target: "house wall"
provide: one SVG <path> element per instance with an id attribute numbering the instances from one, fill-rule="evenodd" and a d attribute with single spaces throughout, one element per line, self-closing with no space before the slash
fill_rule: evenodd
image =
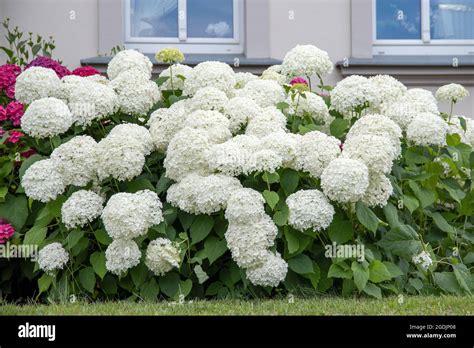
<path id="1" fill-rule="evenodd" d="M 0 0 L 0 19 L 9 18 L 11 25 L 18 26 L 26 33 L 31 32 L 39 34 L 44 37 L 53 36 L 56 42 L 56 48 L 53 53 L 54 57 L 60 60 L 71 69 L 79 66 L 81 58 L 94 56 L 98 55 L 98 0 Z M 2 54 L 0 62 L 4 62 L 6 57 Z M 1 45 L 6 44 L 2 34 Z"/>
<path id="2" fill-rule="evenodd" d="M 372 0 L 250 0 L 246 0 L 246 36 L 245 49 L 248 56 L 257 58 L 266 57 L 282 59 L 287 51 L 297 44 L 313 44 L 327 51 L 334 62 L 340 61 L 349 56 L 365 57 L 370 40 L 363 33 L 369 31 L 367 23 L 371 23 L 371 14 L 364 10 L 363 3 L 368 4 Z M 26 32 L 31 31 L 46 36 L 53 35 L 57 46 L 54 55 L 70 68 L 78 67 L 80 59 L 107 53 L 113 46 L 121 44 L 123 19 L 122 0 L 0 0 L 0 20 L 9 17 L 14 25 L 18 25 Z M 470 96 L 456 106 L 456 112 L 474 118 L 474 86 L 469 86 Z M 325 83 L 333 85 L 343 77 L 336 68 L 333 73 L 325 78 Z M 427 78 L 427 85 L 419 86 L 434 91 L 439 87 L 435 80 Z M 441 105 L 441 111 L 448 111 L 449 105 Z M 5 62 L 5 56 L 0 55 L 0 63 Z M 70 18 L 73 10 L 75 18 Z M 0 43 L 5 43 L 2 36 Z M 357 1 L 358 6 L 353 5 Z"/>

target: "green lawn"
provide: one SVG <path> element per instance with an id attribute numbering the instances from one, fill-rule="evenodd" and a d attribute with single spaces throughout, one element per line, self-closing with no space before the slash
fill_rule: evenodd
<path id="1" fill-rule="evenodd" d="M 382 300 L 368 299 L 352 299 L 329 297 L 306 299 L 294 298 L 294 302 L 290 303 L 288 299 L 243 301 L 239 300 L 200 301 L 188 302 L 181 304 L 170 302 L 149 303 L 115 302 L 89 304 L 82 302 L 71 304 L 53 304 L 49 305 L 39 304 L 20 305 L 4 304 L 0 305 L 0 315 L 474 315 L 474 299 L 469 297 L 444 296 L 440 297 L 430 296 L 426 297 L 405 297 L 403 303 L 399 305 L 397 297 L 386 298 Z"/>

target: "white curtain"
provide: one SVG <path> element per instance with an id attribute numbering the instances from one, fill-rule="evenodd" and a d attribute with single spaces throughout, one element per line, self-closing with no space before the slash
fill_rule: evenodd
<path id="1" fill-rule="evenodd" d="M 474 39 L 474 0 L 431 0 L 431 39 Z"/>

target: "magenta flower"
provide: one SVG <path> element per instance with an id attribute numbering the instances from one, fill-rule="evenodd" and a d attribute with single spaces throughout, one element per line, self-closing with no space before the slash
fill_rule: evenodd
<path id="1" fill-rule="evenodd" d="M 12 122 L 14 126 L 20 126 L 21 124 L 21 119 L 24 113 L 24 105 L 21 103 L 17 101 L 12 101 L 7 105 L 6 112 L 8 117 Z"/>
<path id="2" fill-rule="evenodd" d="M 72 75 L 74 75 L 84 77 L 100 74 L 100 72 L 96 69 L 90 66 L 86 66 L 82 67 L 79 67 L 72 71 Z"/>
<path id="3" fill-rule="evenodd" d="M 26 67 L 25 70 L 29 68 L 34 66 L 48 68 L 54 70 L 59 78 L 61 78 L 68 75 L 71 75 L 71 72 L 66 67 L 62 65 L 58 62 L 48 57 L 40 56 L 31 61 Z"/>
<path id="4" fill-rule="evenodd" d="M 6 64 L 1 66 L 0 67 L 0 91 L 4 90 L 9 98 L 12 98 L 12 91 L 14 96 L 14 86 L 16 82 L 16 77 L 21 73 L 21 69 L 19 66 L 11 64 Z"/>
<path id="5" fill-rule="evenodd" d="M 295 77 L 297 78 L 293 78 L 290 82 L 290 85 L 302 84 L 308 86 L 308 81 L 305 79 L 301 77 Z"/>
<path id="6" fill-rule="evenodd" d="M 13 99 L 15 98 L 15 86 L 16 80 L 15 83 L 11 84 L 5 91 L 6 94 L 8 98 Z"/>
<path id="7" fill-rule="evenodd" d="M 0 106 L 0 121 L 6 121 L 8 118 L 7 114 L 7 110 L 2 106 Z"/>
<path id="8" fill-rule="evenodd" d="M 26 151 L 21 153 L 21 157 L 25 158 L 26 159 L 32 156 L 33 155 L 37 154 L 37 150 L 33 148 L 30 149 Z"/>
<path id="9" fill-rule="evenodd" d="M 5 243 L 15 232 L 15 231 L 14 227 L 10 224 L 6 223 L 4 220 L 0 220 L 0 244 L 5 244 Z"/>
<path id="10" fill-rule="evenodd" d="M 25 134 L 19 131 L 13 130 L 9 132 L 9 136 L 5 141 L 5 142 L 9 142 L 14 144 L 18 142 L 24 135 Z"/>

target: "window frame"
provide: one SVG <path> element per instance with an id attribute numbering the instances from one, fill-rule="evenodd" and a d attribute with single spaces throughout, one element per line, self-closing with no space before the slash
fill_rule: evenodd
<path id="1" fill-rule="evenodd" d="M 377 0 L 372 0 L 373 21 L 372 26 L 372 39 L 373 43 L 372 47 L 374 55 L 464 55 L 474 55 L 474 40 L 457 40 L 431 39 L 430 17 L 431 13 L 430 0 L 419 0 L 421 4 L 421 39 L 411 40 L 393 39 L 395 40 L 385 39 L 381 40 L 377 39 Z"/>
<path id="2" fill-rule="evenodd" d="M 174 38 L 166 37 L 135 37 L 131 36 L 131 8 L 132 0 L 124 0 L 124 41 L 126 48 L 132 49 L 136 49 L 144 53 L 154 53 L 163 48 L 173 46 L 188 54 L 204 54 L 208 53 L 217 54 L 240 54 L 244 52 L 244 0 L 233 0 L 233 28 L 234 38 L 191 38 L 187 37 L 187 0 L 178 0 L 178 37 Z"/>

